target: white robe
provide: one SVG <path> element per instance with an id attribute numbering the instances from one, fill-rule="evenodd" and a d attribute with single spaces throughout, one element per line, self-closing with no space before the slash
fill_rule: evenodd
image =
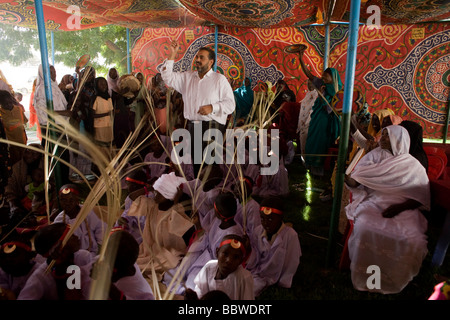
<path id="1" fill-rule="evenodd" d="M 47 99 L 45 91 L 45 86 L 43 69 L 42 65 L 39 65 L 35 91 L 34 98 L 34 104 L 40 125 L 46 125 L 48 120 Z M 51 85 L 53 108 L 54 111 L 65 111 L 67 108 L 67 101 L 64 95 L 58 86 L 57 82 L 50 79 Z M 59 124 L 63 123 L 57 118 L 61 117 L 68 121 L 68 117 L 57 115 L 59 116 L 55 116 L 55 122 Z"/>
<path id="2" fill-rule="evenodd" d="M 269 286 L 276 284 L 281 287 L 287 288 L 291 287 L 293 278 L 297 271 L 302 253 L 299 238 L 297 232 L 292 228 L 283 223 L 277 233 L 271 237 L 271 241 L 268 241 L 267 235 L 262 225 L 257 226 L 253 234 L 250 238 L 252 248 L 252 252 L 247 262 L 247 269 L 252 273 L 254 281 L 254 290 L 255 296 L 258 296 L 263 290 Z"/>
<path id="3" fill-rule="evenodd" d="M 155 300 L 153 292 L 149 283 L 143 276 L 137 264 L 134 264 L 135 270 L 134 275 L 121 278 L 113 283 L 116 287 L 119 290 L 123 293 L 127 300 Z M 90 292 L 91 288 L 91 282 L 92 280 L 89 276 L 88 278 L 84 278 L 84 282 L 81 286 L 83 291 L 84 296 L 89 297 Z M 88 274 L 90 274 L 92 268 L 97 259 L 89 264 L 83 267 Z"/>
<path id="4" fill-rule="evenodd" d="M 211 260 L 217 259 L 216 250 L 219 246 L 222 240 L 226 235 L 235 234 L 243 237 L 242 225 L 237 224 L 225 229 L 219 227 L 222 221 L 215 216 L 214 209 L 213 207 L 206 215 L 200 217 L 200 222 L 203 228 L 203 234 L 189 246 L 186 255 L 177 267 L 171 270 L 171 276 L 166 276 L 164 281 L 167 286 L 170 282 L 177 269 L 181 267 L 180 273 L 187 288 L 194 289 L 195 285 L 194 280 L 197 275 L 207 262 Z M 184 291 L 184 287 L 179 287 L 175 290 L 177 294 L 182 294 Z"/>
<path id="5" fill-rule="evenodd" d="M 154 153 L 150 152 L 145 156 L 144 161 L 144 162 L 149 163 L 148 166 L 150 170 L 150 179 L 162 177 L 160 176 L 165 173 L 169 168 L 166 163 L 169 158 L 166 153 L 164 151 L 160 157 L 155 157 Z"/>
<path id="6" fill-rule="evenodd" d="M 107 224 L 100 219 L 94 211 L 91 211 L 86 218 L 75 231 L 74 235 L 78 237 L 80 241 L 81 246 L 80 248 L 90 251 L 94 256 L 98 254 L 99 249 L 99 245 L 102 245 L 104 235 L 107 229 Z M 55 218 L 54 223 L 60 222 L 68 224 L 72 226 L 76 222 L 77 217 L 70 219 L 63 211 Z"/>
<path id="7" fill-rule="evenodd" d="M 256 179 L 252 194 L 253 195 L 261 197 L 274 196 L 279 196 L 284 197 L 289 195 L 289 178 L 287 168 L 285 167 L 283 157 L 280 158 L 278 171 L 273 175 L 261 175 Z"/>
<path id="8" fill-rule="evenodd" d="M 387 126 L 391 142 L 393 153 L 379 147 L 366 154 L 359 162 L 350 176 L 361 184 L 356 188 L 349 188 L 352 193 L 352 201 L 346 208 L 346 216 L 354 222 L 353 231 L 348 241 L 351 274 L 353 285 L 357 290 L 364 291 L 379 292 L 384 294 L 399 293 L 418 274 L 423 260 L 427 253 L 427 238 L 425 233 L 427 229 L 427 220 L 418 209 L 404 211 L 392 218 L 384 218 L 381 213 L 391 205 L 402 203 L 410 198 L 421 203 L 424 209 L 429 209 L 430 203 L 430 195 L 429 182 L 425 169 L 417 160 L 408 153 L 409 147 L 409 136 L 404 128 L 400 126 Z M 381 277 L 378 285 L 369 268 L 372 265 L 379 269 Z"/>
<path id="9" fill-rule="evenodd" d="M 15 277 L 10 274 L 6 273 L 5 271 L 0 268 L 0 288 L 10 290 L 14 293 L 17 298 L 18 296 L 25 285 L 28 279 L 34 271 L 38 268 L 41 263 L 41 262 L 36 261 L 32 261 L 33 265 L 30 270 L 26 275 Z"/>
<path id="10" fill-rule="evenodd" d="M 309 125 L 311 118 L 312 108 L 318 96 L 317 90 L 307 92 L 304 98 L 301 102 L 301 106 L 299 114 L 298 124 L 297 129 L 297 133 L 299 133 L 300 139 L 300 143 L 301 155 L 305 154 L 305 149 Z"/>
<path id="11" fill-rule="evenodd" d="M 137 217 L 128 215 L 129 210 L 133 202 L 129 196 L 127 196 L 124 202 L 124 210 L 121 215 L 121 217 L 126 219 L 128 224 L 126 230 L 127 231 L 135 238 L 139 245 L 142 241 L 142 231 L 144 230 L 145 222 L 145 216 Z M 118 225 L 116 222 L 115 226 L 117 227 Z"/>
<path id="12" fill-rule="evenodd" d="M 260 211 L 260 204 L 256 201 L 250 197 L 245 204 L 245 228 L 246 234 L 251 235 L 256 227 L 261 224 Z M 237 211 L 236 215 L 234 219 L 238 225 L 244 226 L 244 204 L 238 203 Z"/>
<path id="13" fill-rule="evenodd" d="M 56 283 L 51 273 L 52 272 L 45 272 L 48 266 L 47 263 L 41 263 L 37 268 L 30 276 L 16 300 L 58 300 L 58 292 Z M 93 258 L 90 252 L 81 249 L 74 253 L 74 264 L 80 268 L 80 283 L 84 283 L 89 277 L 89 270 L 82 267 L 89 264 Z M 84 296 L 84 299 L 88 299 L 88 296 Z"/>
<path id="14" fill-rule="evenodd" d="M 218 268 L 218 260 L 211 260 L 203 267 L 195 279 L 195 290 L 199 298 L 210 291 L 215 290 L 219 290 L 225 292 L 231 300 L 253 300 L 255 299 L 253 291 L 253 279 L 251 273 L 240 265 L 235 271 L 222 280 L 216 280 L 215 278 Z"/>

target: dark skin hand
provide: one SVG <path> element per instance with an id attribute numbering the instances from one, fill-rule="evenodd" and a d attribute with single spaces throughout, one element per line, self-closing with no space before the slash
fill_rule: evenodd
<path id="1" fill-rule="evenodd" d="M 421 203 L 417 201 L 412 199 L 409 199 L 404 202 L 399 204 L 392 205 L 386 209 L 382 212 L 382 216 L 385 218 L 390 218 L 394 217 L 404 211 L 409 210 L 418 209 L 416 208 L 420 207 Z"/>
<path id="2" fill-rule="evenodd" d="M 344 181 L 349 187 L 354 188 L 358 187 L 360 184 L 354 179 L 350 177 L 352 176 L 348 175 L 345 175 L 344 180 Z"/>
<path id="3" fill-rule="evenodd" d="M 382 212 L 382 216 L 385 218 L 392 218 L 404 211 L 416 209 L 421 206 L 421 203 L 417 201 L 412 199 L 409 199 L 404 202 L 399 204 L 397 204 L 391 205 Z M 350 187 L 355 188 L 360 185 L 357 181 L 350 177 L 350 175 L 345 175 L 345 183 Z"/>

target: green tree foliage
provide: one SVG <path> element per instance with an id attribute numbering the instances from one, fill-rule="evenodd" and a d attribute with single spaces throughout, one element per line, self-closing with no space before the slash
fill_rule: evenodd
<path id="1" fill-rule="evenodd" d="M 7 62 L 14 66 L 18 66 L 29 59 L 33 57 L 33 51 L 39 50 L 39 40 L 37 31 L 2 23 L 0 26 L 0 62 Z"/>
<path id="2" fill-rule="evenodd" d="M 126 34 L 126 28 L 118 26 L 110 25 L 96 28 L 74 31 L 54 31 L 55 62 L 60 62 L 69 67 L 75 68 L 75 64 L 82 55 L 89 54 L 91 58 L 89 64 L 95 68 L 98 75 L 106 75 L 109 67 L 116 67 L 120 74 L 127 74 L 127 58 L 126 49 L 127 45 Z M 4 61 L 16 66 L 21 64 L 33 57 L 33 52 L 39 49 L 39 40 L 37 30 L 22 28 L 5 24 L 0 24 L 0 58 L 0 62 Z M 47 46 L 49 53 L 51 57 L 51 32 L 47 30 Z"/>
<path id="3" fill-rule="evenodd" d="M 119 74 L 123 74 L 127 73 L 127 58 L 126 49 L 127 45 L 126 34 L 126 28 L 112 25 L 102 27 L 76 31 L 54 31 L 55 55 L 55 61 L 60 62 L 69 67 L 74 67 L 79 58 L 85 54 L 89 54 L 91 58 L 89 64 L 93 66 L 96 70 L 98 75 L 106 75 L 109 68 L 115 66 L 119 72 Z"/>

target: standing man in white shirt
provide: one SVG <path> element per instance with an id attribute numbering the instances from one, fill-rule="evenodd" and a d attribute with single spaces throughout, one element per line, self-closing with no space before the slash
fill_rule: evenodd
<path id="1" fill-rule="evenodd" d="M 180 48 L 179 43 L 175 40 L 171 43 L 169 56 L 162 66 L 161 76 L 166 84 L 182 94 L 184 105 L 184 116 L 188 121 L 188 129 L 191 136 L 191 157 L 193 161 L 194 169 L 194 173 L 196 177 L 201 164 L 194 155 L 194 127 L 201 127 L 202 138 L 206 130 L 215 128 L 221 131 L 223 135 L 225 134 L 227 117 L 235 111 L 235 102 L 232 88 L 225 76 L 212 70 L 216 57 L 214 50 L 206 47 L 200 48 L 194 59 L 196 71 L 173 72 L 174 59 Z M 206 146 L 208 142 L 202 141 L 202 152 Z"/>

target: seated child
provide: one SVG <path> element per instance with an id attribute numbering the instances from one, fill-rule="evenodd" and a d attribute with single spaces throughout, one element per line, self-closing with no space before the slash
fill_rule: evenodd
<path id="1" fill-rule="evenodd" d="M 155 300 L 152 290 L 149 284 L 142 275 L 136 262 L 139 252 L 139 245 L 133 236 L 128 232 L 120 228 L 114 228 L 111 232 L 105 254 L 107 257 L 112 255 L 114 248 L 117 248 L 111 279 L 110 289 L 106 296 L 109 300 Z M 92 270 L 91 277 L 82 287 L 86 297 L 89 296 L 92 282 L 91 279 L 96 279 L 96 272 L 100 272 L 109 266 L 102 265 L 107 260 L 95 260 L 85 268 Z"/>
<path id="2" fill-rule="evenodd" d="M 182 294 L 186 288 L 195 288 L 194 280 L 198 273 L 209 260 L 217 259 L 216 252 L 222 238 L 226 235 L 232 234 L 243 235 L 242 227 L 236 223 L 233 219 L 236 213 L 237 203 L 232 193 L 222 193 L 217 196 L 212 209 L 205 215 L 199 214 L 200 225 L 204 233 L 191 243 L 185 256 L 178 267 L 184 268 L 178 272 L 182 275 L 182 282 L 184 282 L 184 287 L 179 287 L 174 291 L 178 294 Z M 169 286 L 172 277 L 168 275 L 164 279 L 164 283 Z M 176 270 L 171 270 L 171 274 L 174 275 Z"/>
<path id="3" fill-rule="evenodd" d="M 91 262 L 92 258 L 91 254 L 87 251 L 80 248 L 80 242 L 77 236 L 71 235 L 69 239 L 65 239 L 71 229 L 69 225 L 62 223 L 54 223 L 39 230 L 36 235 L 34 242 L 36 252 L 47 259 L 46 263 L 41 263 L 35 271 L 31 274 L 17 299 L 20 300 L 84 300 L 88 298 L 83 295 L 81 288 L 69 288 L 68 283 L 68 279 L 72 274 L 67 271 L 69 266 L 78 266 L 80 271 L 80 284 L 90 275 L 82 267 Z M 65 246 L 62 243 L 66 240 Z"/>
<path id="4" fill-rule="evenodd" d="M 120 226 L 133 235 L 138 243 L 139 245 L 142 241 L 142 231 L 144 230 L 145 222 L 145 216 L 141 216 L 138 221 L 138 217 L 133 216 L 129 216 L 128 213 L 132 204 L 137 198 L 141 196 L 148 197 L 153 197 L 154 193 L 148 191 L 153 188 L 148 186 L 147 181 L 146 173 L 141 168 L 132 172 L 125 178 L 127 186 L 128 194 L 125 200 L 124 206 L 124 210 L 121 216 L 117 221 L 116 226 Z"/>
<path id="5" fill-rule="evenodd" d="M 132 204 L 128 213 L 128 216 L 145 217 L 145 223 L 137 263 L 145 276 L 151 278 L 153 267 L 156 272 L 159 281 L 161 280 L 165 271 L 175 267 L 179 262 L 186 251 L 188 241 L 194 229 L 194 226 L 190 218 L 185 214 L 183 204 L 177 203 L 183 192 L 180 188 L 181 183 L 185 182 L 184 178 L 176 176 L 174 172 L 167 174 L 163 174 L 153 185 L 155 194 L 154 198 L 138 197 Z"/>
<path id="6" fill-rule="evenodd" d="M 259 203 L 252 198 L 253 181 L 250 177 L 244 176 L 235 183 L 234 192 L 238 197 L 239 202 L 237 208 L 235 220 L 238 224 L 244 227 L 246 234 L 251 234 L 256 226 L 261 224 L 260 211 L 260 207 Z"/>
<path id="7" fill-rule="evenodd" d="M 272 175 L 264 175 L 261 171 L 255 182 L 253 189 L 252 197 L 259 202 L 265 197 L 271 196 L 282 197 L 287 197 L 289 194 L 289 180 L 287 168 L 284 164 L 283 156 L 278 158 L 276 154 L 272 154 L 272 161 L 278 161 L 279 163 L 278 171 Z M 259 163 L 261 168 L 269 166 Z"/>
<path id="8" fill-rule="evenodd" d="M 195 292 L 197 296 L 202 297 L 208 292 L 215 290 L 219 290 L 225 292 L 231 300 L 254 300 L 253 279 L 251 273 L 242 266 L 247 254 L 246 246 L 242 237 L 230 234 L 224 237 L 216 250 L 217 260 L 212 260 L 206 263 L 194 280 L 195 284 Z M 193 294 L 188 288 L 187 294 Z"/>
<path id="9" fill-rule="evenodd" d="M 36 168 L 32 170 L 31 175 L 32 180 L 29 184 L 25 185 L 25 191 L 27 194 L 22 201 L 23 207 L 30 212 L 37 212 L 43 214 L 45 213 L 45 206 L 43 206 L 45 199 L 45 183 L 44 181 L 45 177 L 43 168 Z M 48 186 L 50 187 L 50 183 Z"/>
<path id="10" fill-rule="evenodd" d="M 187 194 L 192 200 L 193 212 L 197 212 L 203 215 L 205 214 L 213 208 L 215 198 L 222 191 L 223 177 L 223 171 L 218 164 L 203 166 L 199 174 L 199 178 L 194 180 L 188 181 L 183 184 L 183 192 Z"/>
<path id="11" fill-rule="evenodd" d="M 93 256 L 98 255 L 100 245 L 102 244 L 104 234 L 107 229 L 106 223 L 101 220 L 94 211 L 91 211 L 75 231 L 74 234 L 80 239 L 80 248 L 92 252 Z M 58 223 L 60 222 L 68 224 L 72 226 L 76 221 L 82 206 L 80 205 L 79 190 L 77 186 L 73 184 L 62 185 L 59 191 L 59 196 L 61 208 L 64 209 L 54 218 L 54 223 Z"/>
<path id="12" fill-rule="evenodd" d="M 0 300 L 15 300 L 21 291 L 29 277 L 37 268 L 40 264 L 40 262 L 36 260 L 36 252 L 32 251 L 31 235 L 19 235 L 17 232 L 13 231 L 1 245 L 0 250 Z"/>
<path id="13" fill-rule="evenodd" d="M 254 282 L 254 291 L 256 298 L 266 287 L 276 284 L 281 287 L 290 289 L 293 278 L 300 262 L 301 250 L 298 234 L 293 228 L 286 225 L 283 221 L 283 200 L 275 197 L 267 197 L 262 200 L 260 210 L 261 224 L 255 228 L 250 238 L 252 252 L 247 262 L 247 269 L 253 274 Z"/>
<path id="14" fill-rule="evenodd" d="M 149 183 L 151 184 L 159 178 L 163 174 L 167 173 L 168 169 L 168 165 L 167 165 L 170 161 L 169 155 L 166 152 L 165 148 L 155 135 L 150 138 L 151 139 L 150 144 L 150 152 L 145 156 L 144 161 L 148 167 L 147 168 L 149 172 Z"/>

